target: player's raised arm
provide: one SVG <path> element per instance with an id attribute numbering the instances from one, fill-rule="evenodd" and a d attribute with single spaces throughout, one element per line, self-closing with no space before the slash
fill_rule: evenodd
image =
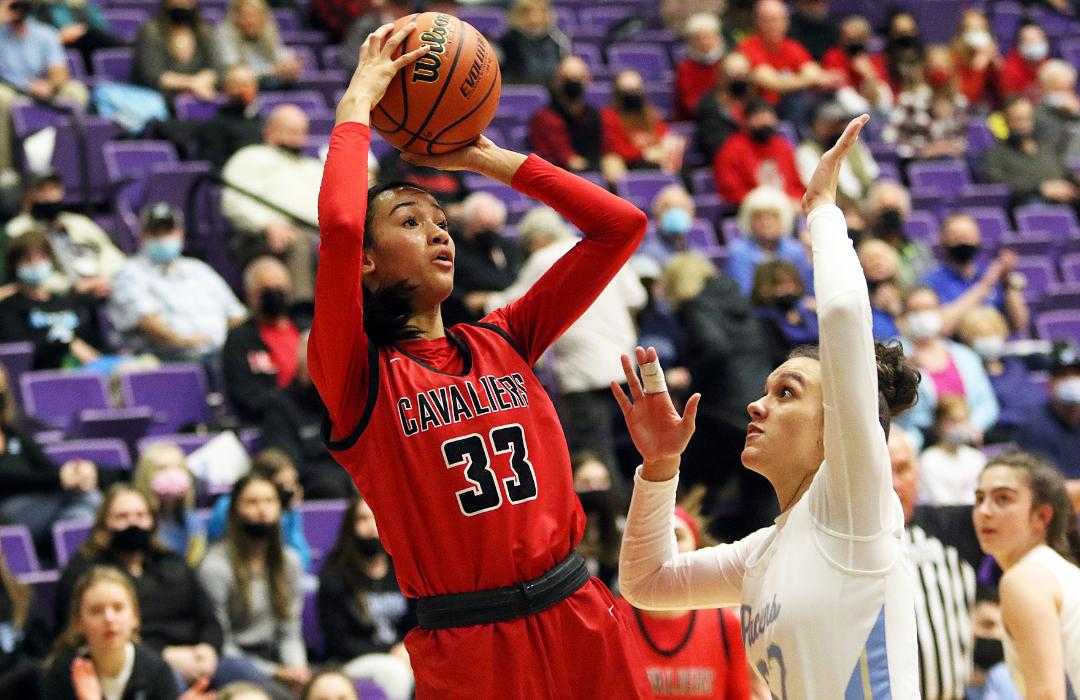
<path id="1" fill-rule="evenodd" d="M 368 349 L 363 327 L 361 287 L 366 207 L 368 149 L 370 138 L 368 123 L 371 107 L 379 101 L 396 71 L 426 53 L 426 46 L 395 59 L 390 57 L 410 31 L 410 26 L 389 37 L 393 25 L 385 25 L 370 35 L 361 47 L 359 64 L 337 109 L 336 124 L 331 136 L 319 197 L 320 254 L 316 282 L 315 314 L 309 342 L 309 364 L 312 378 L 329 412 L 335 438 L 355 424 L 364 406 L 365 387 L 368 380 Z"/>

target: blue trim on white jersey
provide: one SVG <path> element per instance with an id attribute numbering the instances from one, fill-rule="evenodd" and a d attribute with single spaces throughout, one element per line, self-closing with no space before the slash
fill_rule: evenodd
<path id="1" fill-rule="evenodd" d="M 863 651 L 856 663 L 845 692 L 844 700 L 891 700 L 891 689 L 886 640 L 884 607 L 883 605 L 869 635 Z"/>

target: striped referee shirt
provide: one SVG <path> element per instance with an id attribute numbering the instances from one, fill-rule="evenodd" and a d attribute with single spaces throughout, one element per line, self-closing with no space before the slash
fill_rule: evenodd
<path id="1" fill-rule="evenodd" d="M 905 531 L 904 539 L 916 583 L 915 588 L 917 633 L 922 696 L 924 700 L 963 700 L 972 663 L 973 635 L 970 616 L 975 600 L 976 573 L 974 568 L 960 557 L 956 548 L 929 534 L 917 524 L 909 524 Z"/>

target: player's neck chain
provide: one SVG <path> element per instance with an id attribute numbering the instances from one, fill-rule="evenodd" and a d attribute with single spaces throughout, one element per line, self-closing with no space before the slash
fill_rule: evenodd
<path id="1" fill-rule="evenodd" d="M 674 657 L 687 645 L 692 636 L 696 623 L 697 610 L 692 610 L 689 615 L 690 620 L 683 638 L 673 647 L 669 649 L 663 649 L 651 637 L 645 624 L 644 617 L 638 609 L 634 608 L 633 611 L 637 624 L 648 646 L 657 654 L 666 657 Z"/>

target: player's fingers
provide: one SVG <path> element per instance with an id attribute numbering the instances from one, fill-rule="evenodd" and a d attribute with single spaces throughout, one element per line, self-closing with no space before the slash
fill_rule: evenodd
<path id="1" fill-rule="evenodd" d="M 645 349 L 645 362 L 653 362 L 658 361 L 658 354 L 654 346 L 650 346 Z"/>
<path id="2" fill-rule="evenodd" d="M 395 69 L 400 69 L 415 62 L 425 55 L 430 52 L 430 46 L 426 44 L 421 44 L 420 46 L 400 56 L 392 62 Z"/>
<path id="3" fill-rule="evenodd" d="M 688 400 L 685 406 L 683 416 L 680 422 L 680 427 L 686 432 L 692 434 L 696 428 L 696 419 L 701 397 L 701 393 L 694 393 Z"/>
<path id="4" fill-rule="evenodd" d="M 415 27 L 415 23 L 411 23 L 393 33 L 387 41 L 382 46 L 382 55 L 387 58 L 391 57 L 409 34 Z"/>
<path id="5" fill-rule="evenodd" d="M 834 151 L 839 154 L 845 153 L 850 149 L 857 139 L 862 129 L 869 120 L 869 115 L 864 114 L 851 120 L 836 143 L 830 151 Z"/>
<path id="6" fill-rule="evenodd" d="M 632 398 L 636 401 L 642 398 L 643 392 L 636 370 L 633 366 L 628 355 L 622 354 L 621 359 L 624 372 Z"/>
<path id="7" fill-rule="evenodd" d="M 622 388 L 617 382 L 613 381 L 610 384 L 613 395 L 624 417 L 624 419 L 629 420 L 629 413 L 632 409 L 632 405 Z"/>
<path id="8" fill-rule="evenodd" d="M 367 55 L 372 56 L 377 55 L 383 45 L 385 39 L 394 26 L 390 22 L 381 26 L 370 34 L 365 41 L 364 44 L 367 50 Z"/>

